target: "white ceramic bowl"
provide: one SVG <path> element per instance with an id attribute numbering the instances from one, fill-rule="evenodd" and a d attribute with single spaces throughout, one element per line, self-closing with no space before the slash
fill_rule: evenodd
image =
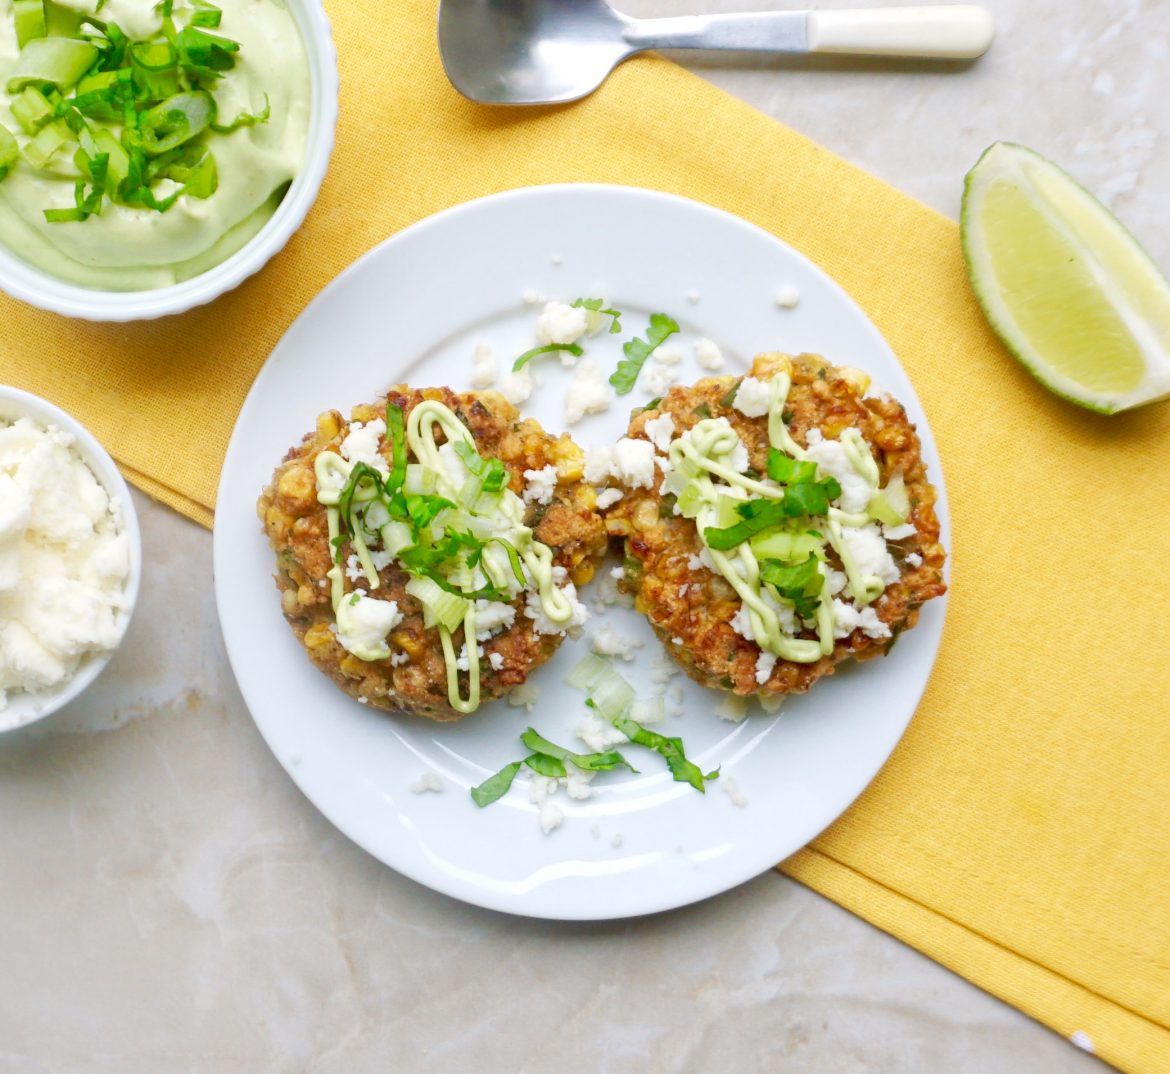
<path id="1" fill-rule="evenodd" d="M 261 268 L 283 248 L 301 224 L 318 194 L 333 147 L 338 110 L 338 79 L 336 55 L 330 27 L 319 0 L 287 0 L 305 45 L 311 83 L 311 108 L 305 163 L 277 209 L 258 234 L 231 257 L 198 276 L 168 287 L 136 292 L 103 292 L 62 281 L 32 266 L 0 247 L 0 289 L 34 306 L 60 314 L 93 321 L 126 321 L 151 319 L 182 312 L 206 303 L 234 288 Z"/>
<path id="2" fill-rule="evenodd" d="M 127 486 L 110 456 L 86 428 L 61 409 L 34 395 L 11 387 L 0 385 L 0 420 L 9 421 L 26 416 L 44 426 L 53 425 L 73 435 L 75 448 L 108 493 L 121 506 L 123 525 L 130 547 L 130 569 L 126 584 L 126 605 L 120 616 L 123 640 L 136 603 L 142 571 L 141 537 L 135 509 Z M 56 689 L 32 693 L 9 693 L 7 706 L 0 711 L 0 733 L 30 724 L 46 717 L 77 697 L 100 676 L 113 654 L 112 652 L 91 654 L 83 659 L 75 673 Z"/>

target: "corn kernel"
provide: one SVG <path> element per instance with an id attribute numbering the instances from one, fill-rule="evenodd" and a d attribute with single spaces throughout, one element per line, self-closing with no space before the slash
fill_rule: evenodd
<path id="1" fill-rule="evenodd" d="M 594 561 L 587 559 L 579 564 L 570 571 L 570 578 L 574 585 L 579 587 L 583 586 L 592 580 L 596 570 Z"/>
<path id="2" fill-rule="evenodd" d="M 326 622 L 317 622 L 306 631 L 303 641 L 306 647 L 312 650 L 327 648 L 333 642 L 333 634 Z"/>
<path id="3" fill-rule="evenodd" d="M 337 411 L 332 410 L 321 413 L 318 417 L 316 424 L 317 435 L 319 439 L 328 441 L 336 437 L 340 433 L 341 416 Z"/>

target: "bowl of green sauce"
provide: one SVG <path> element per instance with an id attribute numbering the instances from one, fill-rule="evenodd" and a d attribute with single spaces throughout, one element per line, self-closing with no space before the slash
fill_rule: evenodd
<path id="1" fill-rule="evenodd" d="M 0 289 L 39 308 L 89 320 L 120 321 L 154 318 L 200 306 L 238 285 L 284 247 L 317 196 L 332 149 L 337 116 L 338 75 L 329 24 L 316 0 L 0 0 Z"/>

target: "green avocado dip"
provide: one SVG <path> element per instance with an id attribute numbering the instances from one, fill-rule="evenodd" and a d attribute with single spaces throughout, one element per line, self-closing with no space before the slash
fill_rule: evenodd
<path id="1" fill-rule="evenodd" d="M 62 280 L 99 290 L 128 291 L 160 288 L 191 278 L 227 259 L 249 241 L 272 215 L 304 161 L 310 108 L 310 81 L 304 47 L 292 15 L 279 0 L 0 0 L 0 245 L 37 268 Z"/>

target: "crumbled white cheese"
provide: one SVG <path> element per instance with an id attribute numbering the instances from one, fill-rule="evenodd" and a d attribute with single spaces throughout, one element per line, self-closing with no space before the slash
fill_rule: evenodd
<path id="1" fill-rule="evenodd" d="M 654 447 L 649 441 L 624 437 L 618 441 L 613 450 L 613 468 L 617 477 L 630 488 L 651 488 L 655 480 Z"/>
<path id="2" fill-rule="evenodd" d="M 499 671 L 504 667 L 504 658 L 502 654 L 498 652 L 492 652 L 488 654 L 489 664 L 492 670 Z"/>
<path id="3" fill-rule="evenodd" d="M 615 832 L 611 837 L 610 844 L 612 848 L 617 849 L 621 847 L 623 843 L 623 835 L 619 832 Z"/>
<path id="4" fill-rule="evenodd" d="M 590 618 L 590 613 L 584 604 L 578 599 L 576 589 L 572 582 L 568 582 L 559 589 L 565 599 L 570 603 L 572 610 L 569 621 L 563 625 L 556 624 L 546 615 L 538 593 L 529 592 L 526 596 L 525 615 L 533 620 L 533 625 L 536 633 L 548 635 L 563 635 L 583 625 Z"/>
<path id="5" fill-rule="evenodd" d="M 484 641 L 503 630 L 511 627 L 515 621 L 516 609 L 510 604 L 499 601 L 477 600 L 475 604 L 476 616 L 476 633 L 477 641 Z"/>
<path id="6" fill-rule="evenodd" d="M 566 421 L 570 425 L 575 424 L 587 415 L 603 412 L 609 408 L 612 398 L 611 390 L 605 376 L 592 360 L 587 359 L 580 362 L 565 397 Z"/>
<path id="7" fill-rule="evenodd" d="M 818 428 L 808 430 L 806 454 L 808 460 L 816 462 L 821 476 L 832 476 L 841 485 L 842 493 L 839 501 L 842 511 L 856 513 L 865 511 L 872 496 L 873 490 L 863 476 L 857 473 L 849 459 L 844 446 L 839 440 L 826 439 Z"/>
<path id="8" fill-rule="evenodd" d="M 389 465 L 378 449 L 386 432 L 386 422 L 378 417 L 366 423 L 354 422 L 349 425 L 347 434 L 339 447 L 339 451 L 343 458 L 352 463 L 362 462 L 384 474 L 389 474 Z"/>
<path id="9" fill-rule="evenodd" d="M 917 553 L 910 553 L 904 558 L 907 565 L 913 568 L 916 568 L 922 565 L 923 559 L 921 555 Z"/>
<path id="10" fill-rule="evenodd" d="M 715 713 L 721 719 L 740 724 L 747 714 L 747 699 L 733 694 L 727 694 L 722 703 L 716 708 Z"/>
<path id="11" fill-rule="evenodd" d="M 490 387 L 496 380 L 498 373 L 498 365 L 497 360 L 490 346 L 481 342 L 475 346 L 473 357 L 473 367 L 470 380 L 473 388 L 482 389 Z"/>
<path id="12" fill-rule="evenodd" d="M 42 427 L 25 417 L 7 425 L 0 421 L 0 710 L 5 708 L 7 691 L 33 692 L 57 687 L 70 678 L 86 654 L 112 650 L 124 631 L 125 584 L 129 571 L 129 543 L 123 531 L 121 511 L 74 449 L 72 436 L 53 426 Z"/>
<path id="13" fill-rule="evenodd" d="M 596 505 L 599 510 L 605 510 L 611 507 L 622 499 L 624 495 L 622 491 L 616 488 L 607 488 L 597 494 Z"/>
<path id="14" fill-rule="evenodd" d="M 752 418 L 763 416 L 769 412 L 772 388 L 769 382 L 748 376 L 743 378 L 738 387 L 733 402 L 734 408 L 747 417 Z"/>
<path id="15" fill-rule="evenodd" d="M 775 296 L 776 305 L 781 308 L 790 309 L 794 308 L 799 304 L 801 297 L 801 292 L 795 285 L 783 285 L 777 289 Z"/>
<path id="16" fill-rule="evenodd" d="M 765 684 L 770 679 L 777 660 L 776 654 L 766 651 L 761 651 L 756 663 L 755 676 L 757 683 L 761 685 Z"/>
<path id="17" fill-rule="evenodd" d="M 640 390 L 649 395 L 659 397 L 665 394 L 678 380 L 678 372 L 676 368 L 668 363 L 663 363 L 650 358 L 643 367 L 637 383 Z"/>
<path id="18" fill-rule="evenodd" d="M 592 712 L 589 712 L 578 721 L 575 733 L 592 752 L 604 752 L 614 747 L 629 742 L 628 738 L 610 722 Z"/>
<path id="19" fill-rule="evenodd" d="M 675 425 L 672 415 L 665 411 L 658 417 L 646 421 L 643 427 L 645 434 L 657 450 L 665 454 L 669 451 L 675 429 Z"/>
<path id="20" fill-rule="evenodd" d="M 733 805 L 739 808 L 747 807 L 748 801 L 746 797 L 742 792 L 733 776 L 724 774 L 718 781 L 720 787 L 727 795 Z"/>
<path id="21" fill-rule="evenodd" d="M 599 446 L 589 449 L 586 453 L 584 465 L 584 479 L 590 484 L 596 486 L 604 485 L 610 476 L 613 476 L 613 452 L 608 446 Z"/>
<path id="22" fill-rule="evenodd" d="M 720 349 L 711 339 L 701 338 L 694 342 L 694 352 L 696 360 L 701 367 L 707 370 L 716 371 L 724 367 L 724 358 Z"/>
<path id="23" fill-rule="evenodd" d="M 396 601 L 386 601 L 369 597 L 363 590 L 356 590 L 353 595 L 346 597 L 347 605 L 344 618 L 345 629 L 338 628 L 337 636 L 339 643 L 349 652 L 380 649 L 384 645 L 387 634 L 403 620 Z"/>
<path id="24" fill-rule="evenodd" d="M 384 549 L 370 549 L 369 552 L 370 557 L 377 571 L 381 571 L 391 564 L 395 560 L 395 556 L 390 552 Z M 320 581 L 324 584 L 324 579 Z"/>
<path id="25" fill-rule="evenodd" d="M 464 462 L 459 456 L 451 442 L 447 442 L 440 445 L 437 452 L 439 461 L 452 485 L 457 489 L 462 488 L 469 479 L 471 475 Z"/>
<path id="26" fill-rule="evenodd" d="M 898 526 L 882 526 L 882 532 L 886 541 L 897 541 L 914 535 L 918 532 L 916 528 L 912 523 L 908 522 Z"/>
<path id="27" fill-rule="evenodd" d="M 612 605 L 631 608 L 634 602 L 632 595 L 622 592 L 618 587 L 617 583 L 620 577 L 612 572 L 600 578 L 594 590 L 599 607 L 603 608 Z M 615 567 L 615 571 L 622 569 Z"/>
<path id="28" fill-rule="evenodd" d="M 470 670 L 470 662 L 468 654 L 468 648 L 465 643 L 461 648 L 456 661 L 456 666 L 457 670 L 466 672 Z M 483 658 L 485 651 L 483 645 L 477 645 L 476 650 L 477 660 Z"/>
<path id="29" fill-rule="evenodd" d="M 527 503 L 536 503 L 546 505 L 551 503 L 556 489 L 558 475 L 556 467 L 550 464 L 539 470 L 525 470 L 523 475 L 526 483 L 523 492 L 523 500 Z"/>
<path id="30" fill-rule="evenodd" d="M 587 333 L 587 310 L 556 301 L 551 301 L 546 304 L 536 323 L 536 336 L 539 344 L 574 344 Z M 572 360 L 573 356 L 567 352 L 562 352 Z"/>
<path id="31" fill-rule="evenodd" d="M 511 707 L 524 708 L 529 712 L 533 711 L 539 699 L 540 691 L 537 685 L 531 682 L 527 682 L 513 687 L 506 695 L 507 702 Z"/>
<path id="32" fill-rule="evenodd" d="M 562 778 L 561 782 L 570 798 L 574 800 L 584 800 L 592 797 L 593 792 L 590 784 L 597 773 L 590 771 L 584 771 L 569 762 L 566 766 L 566 776 Z"/>
<path id="33" fill-rule="evenodd" d="M 610 576 L 616 580 L 623 580 L 626 576 L 626 569 L 622 566 L 611 568 Z"/>
<path id="34" fill-rule="evenodd" d="M 692 289 L 687 292 L 685 297 L 688 303 L 694 305 L 698 304 L 701 300 L 701 294 L 698 290 Z"/>
<path id="35" fill-rule="evenodd" d="M 743 638 L 750 642 L 756 641 L 749 610 L 746 606 L 741 604 L 729 623 L 732 629 Z"/>
<path id="36" fill-rule="evenodd" d="M 622 634 L 613 628 L 606 625 L 591 635 L 591 644 L 594 651 L 600 655 L 613 656 L 631 662 L 634 658 L 634 650 L 642 647 L 643 642 L 639 639 Z"/>
<path id="37" fill-rule="evenodd" d="M 830 594 L 835 595 L 841 592 L 847 584 L 847 576 L 844 572 L 829 568 L 827 572 L 827 577 Z"/>
<path id="38" fill-rule="evenodd" d="M 539 820 L 542 832 L 547 835 L 562 825 L 564 819 L 564 813 L 559 807 L 552 803 L 546 803 L 540 808 Z"/>
<path id="39" fill-rule="evenodd" d="M 548 799 L 556 793 L 560 783 L 556 778 L 533 774 L 529 786 L 529 801 L 539 808 L 539 822 L 543 833 L 547 835 L 563 823 L 565 813 Z"/>
<path id="40" fill-rule="evenodd" d="M 546 300 L 544 295 L 534 288 L 529 287 L 524 289 L 522 293 L 522 300 L 527 305 L 536 305 L 544 303 Z"/>
<path id="41" fill-rule="evenodd" d="M 706 565 L 701 555 L 692 554 L 688 556 L 687 565 L 689 570 L 695 571 L 706 568 Z"/>
<path id="42" fill-rule="evenodd" d="M 438 775 L 431 771 L 425 771 L 408 787 L 412 794 L 422 794 L 427 792 L 440 793 L 445 789 L 443 783 Z"/>
<path id="43" fill-rule="evenodd" d="M 409 663 L 411 658 L 409 653 L 404 652 L 392 653 L 390 658 L 390 662 L 393 667 L 397 667 L 405 665 Z"/>
<path id="44" fill-rule="evenodd" d="M 680 363 L 682 359 L 682 352 L 674 343 L 664 343 L 657 347 L 653 353 L 653 359 L 658 362 L 667 365 L 676 365 Z"/>
<path id="45" fill-rule="evenodd" d="M 870 523 L 860 527 L 842 527 L 843 539 L 856 564 L 860 575 L 875 575 L 888 585 L 898 580 L 900 573 L 896 564 L 889 552 L 876 524 Z"/>
<path id="46" fill-rule="evenodd" d="M 834 637 L 838 639 L 846 637 L 859 628 L 869 637 L 878 639 L 892 636 L 889 626 L 879 619 L 874 608 L 870 605 L 860 609 L 851 604 L 838 599 L 833 599 Z"/>
<path id="47" fill-rule="evenodd" d="M 364 571 L 356 554 L 351 554 L 347 559 L 345 566 L 345 574 L 348 580 L 355 583 L 365 579 Z"/>
<path id="48" fill-rule="evenodd" d="M 499 386 L 500 392 L 509 403 L 515 406 L 522 404 L 530 397 L 532 390 L 532 378 L 528 372 L 522 370 L 518 372 L 511 372 L 505 375 Z"/>
<path id="49" fill-rule="evenodd" d="M 666 654 L 659 654 L 651 662 L 650 678 L 653 682 L 660 685 L 667 683 L 681 671 L 678 667 Z"/>

